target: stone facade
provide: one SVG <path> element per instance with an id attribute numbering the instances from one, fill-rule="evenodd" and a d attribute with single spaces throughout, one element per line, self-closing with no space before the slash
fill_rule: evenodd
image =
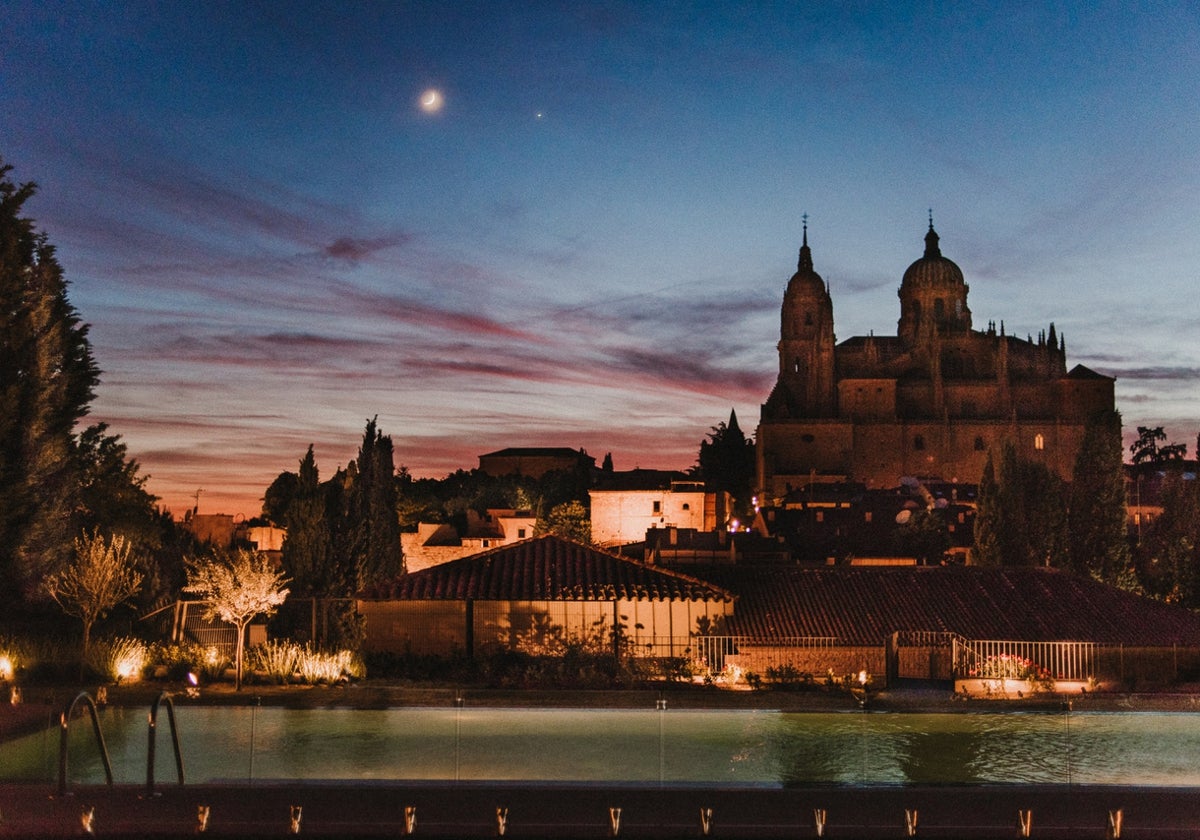
<path id="1" fill-rule="evenodd" d="M 974 330 L 961 268 L 942 255 L 932 221 L 925 238 L 925 253 L 905 271 L 899 291 L 901 310 L 896 336 L 856 336 L 837 344 L 833 330 L 832 299 L 825 281 L 815 272 L 805 230 L 797 271 L 789 282 L 782 305 L 778 380 L 761 411 L 757 440 L 758 485 L 769 500 L 813 481 L 859 481 L 870 487 L 894 487 L 902 476 L 922 476 L 977 483 L 990 449 L 1010 441 L 1022 457 L 1043 462 L 1069 481 L 1087 421 L 1097 412 L 1114 409 L 1114 380 L 1079 365 L 1067 370 L 1065 342 L 1051 325 L 1036 338 L 1006 336 L 1003 324 Z"/>

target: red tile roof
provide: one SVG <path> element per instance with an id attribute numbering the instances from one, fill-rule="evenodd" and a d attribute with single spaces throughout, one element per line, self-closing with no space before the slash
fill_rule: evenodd
<path id="1" fill-rule="evenodd" d="M 732 634 L 765 637 L 835 636 L 838 644 L 878 644 L 894 631 L 950 631 L 972 639 L 1043 641 L 1087 641 L 1151 646 L 1200 643 L 1200 614 L 1142 598 L 1066 572 L 1037 568 L 915 567 L 708 569 L 698 573 L 738 593 L 738 602 L 727 627 Z"/>
<path id="2" fill-rule="evenodd" d="M 692 600 L 729 601 L 735 598 L 732 592 L 694 577 L 643 563 L 566 540 L 557 536 L 547 535 L 507 545 L 399 577 L 390 584 L 361 594 L 367 599 L 428 600 Z"/>

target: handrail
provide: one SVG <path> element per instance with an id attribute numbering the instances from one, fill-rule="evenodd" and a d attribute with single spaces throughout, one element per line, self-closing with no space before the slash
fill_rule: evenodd
<path id="1" fill-rule="evenodd" d="M 146 787 L 146 795 L 153 795 L 155 784 L 154 780 L 156 745 L 157 718 L 160 705 L 165 701 L 170 725 L 179 785 L 184 785 L 184 770 L 174 710 L 173 701 L 169 692 L 163 691 L 153 703 L 149 716 Z"/>
<path id="2" fill-rule="evenodd" d="M 93 728 L 102 758 L 108 786 L 113 786 L 113 775 L 110 761 L 103 735 L 95 701 L 88 692 L 84 691 L 78 694 L 60 717 L 60 743 L 58 792 L 60 796 L 66 794 L 68 757 L 68 725 L 77 705 L 83 700 L 90 713 Z"/>

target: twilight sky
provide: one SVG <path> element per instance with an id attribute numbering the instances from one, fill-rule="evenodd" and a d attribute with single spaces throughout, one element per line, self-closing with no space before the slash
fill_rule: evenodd
<path id="1" fill-rule="evenodd" d="M 365 421 L 374 415 L 412 473 L 440 477 L 504 446 L 567 446 L 613 456 L 616 467 L 688 468 L 708 430 L 735 409 L 750 433 L 776 374 L 779 306 L 796 261 L 804 212 L 817 271 L 831 284 L 837 336 L 895 335 L 901 274 L 922 252 L 929 207 L 945 253 L 965 271 L 976 328 L 1001 320 L 1011 335 L 1036 334 L 1053 322 L 1066 339 L 1068 360 L 1114 376 L 1125 426 L 1161 425 L 1192 454 L 1200 421 L 1200 8 L 1194 2 L 1023 4 L 536 2 L 508 3 L 110 2 L 0 0 L 0 155 L 41 190 L 26 208 L 56 245 L 104 374 L 91 415 L 121 434 L 163 503 L 179 515 L 200 495 L 200 511 L 256 515 L 263 489 L 313 443 L 323 477 L 355 455 Z M 430 88 L 442 95 L 439 111 L 420 108 Z"/>

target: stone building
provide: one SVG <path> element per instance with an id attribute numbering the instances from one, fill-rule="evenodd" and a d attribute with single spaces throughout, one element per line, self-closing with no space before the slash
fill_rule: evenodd
<path id="1" fill-rule="evenodd" d="M 589 490 L 591 535 L 595 545 L 609 548 L 645 540 L 649 529 L 681 528 L 702 531 L 714 531 L 726 527 L 731 503 L 727 492 L 707 491 L 703 483 L 678 472 L 637 469 L 618 473 L 603 473 L 598 485 Z"/>
<path id="2" fill-rule="evenodd" d="M 895 487 L 902 476 L 938 477 L 949 481 L 978 482 L 989 450 L 1009 440 L 1022 457 L 1042 462 L 1069 481 L 1087 422 L 1097 411 L 1114 409 L 1114 380 L 1080 365 L 1067 369 L 1065 341 L 1053 327 L 1027 339 L 1006 335 L 1003 323 L 989 322 L 984 330 L 974 330 L 967 297 L 969 287 L 959 266 L 942 255 L 931 218 L 923 255 L 905 270 L 899 290 L 900 314 L 896 336 L 857 336 L 836 342 L 830 288 L 815 270 L 805 228 L 797 270 L 788 283 L 782 306 L 778 380 L 762 408 L 757 436 L 757 481 L 769 502 L 813 481 L 858 481 L 869 487 Z"/>

